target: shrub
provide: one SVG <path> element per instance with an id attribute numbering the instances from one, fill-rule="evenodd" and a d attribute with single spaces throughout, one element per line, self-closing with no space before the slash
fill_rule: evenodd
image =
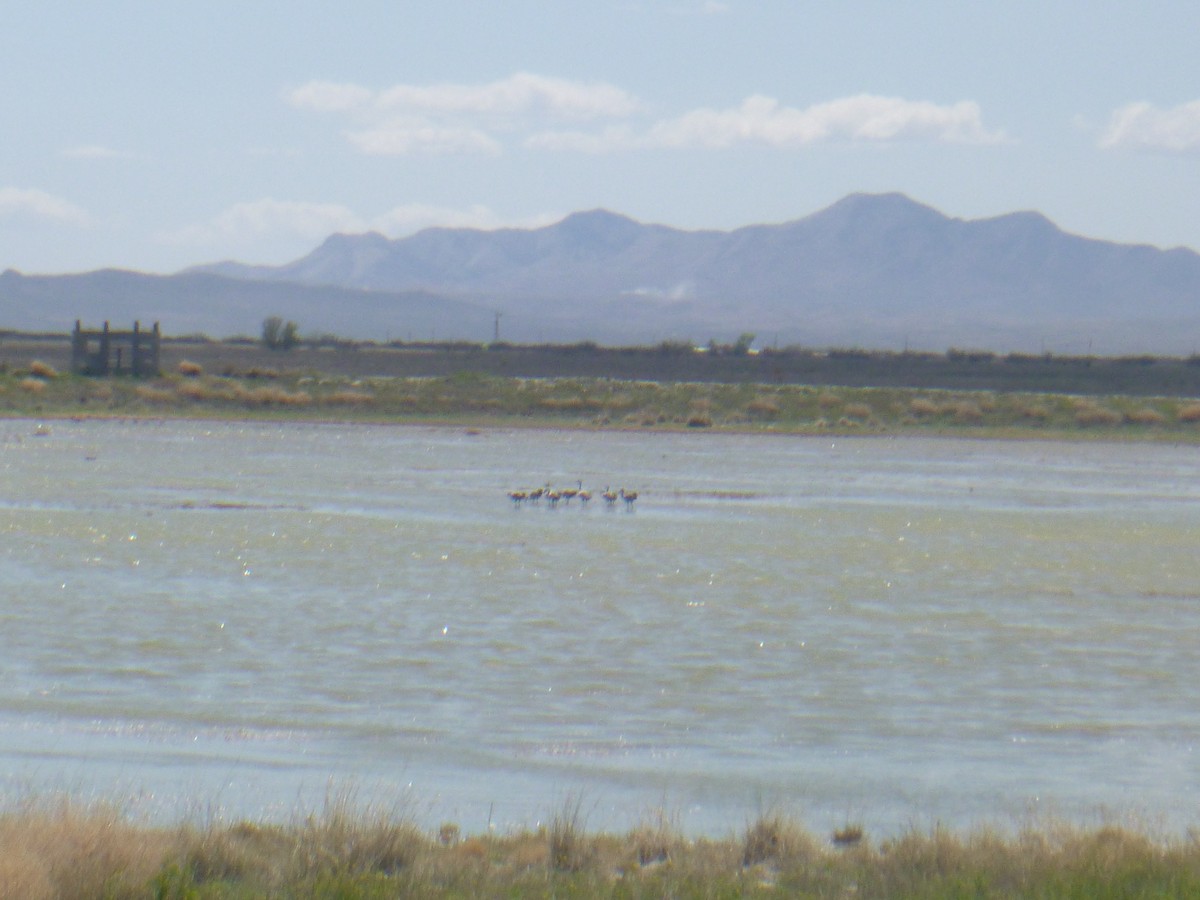
<path id="1" fill-rule="evenodd" d="M 1088 402 L 1079 404 L 1076 409 L 1075 419 L 1078 425 L 1085 426 L 1112 426 L 1118 424 L 1123 420 L 1121 414 L 1111 409 L 1092 403 Z"/>
<path id="2" fill-rule="evenodd" d="M 914 416 L 921 417 L 931 417 L 939 415 L 942 411 L 940 406 L 935 402 L 927 398 L 917 397 L 912 400 L 909 407 L 910 411 Z"/>
<path id="3" fill-rule="evenodd" d="M 179 384 L 176 388 L 177 395 L 183 399 L 196 402 L 214 398 L 213 393 L 202 384 L 194 382 L 187 382 Z"/>
<path id="4" fill-rule="evenodd" d="M 1194 403 L 1183 406 L 1179 410 L 1177 416 L 1180 422 L 1191 423 L 1200 422 L 1200 403 Z"/>
<path id="5" fill-rule="evenodd" d="M 802 856 L 812 856 L 817 854 L 817 849 L 811 837 L 795 823 L 777 814 L 761 817 L 748 827 L 743 842 L 743 866 L 751 866 L 766 862 L 783 862 Z"/>
<path id="6" fill-rule="evenodd" d="M 294 348 L 299 342 L 298 325 L 292 321 L 285 321 L 277 315 L 265 319 L 262 326 L 262 344 L 269 349 L 286 351 Z"/>
<path id="7" fill-rule="evenodd" d="M 40 394 L 44 392 L 46 388 L 46 382 L 40 378 L 32 377 L 28 377 L 21 380 L 19 384 L 21 389 L 31 394 Z"/>
<path id="8" fill-rule="evenodd" d="M 854 403 L 846 406 L 844 410 L 844 418 L 864 420 L 871 418 L 872 411 L 870 406 L 864 403 Z"/>
<path id="9" fill-rule="evenodd" d="M 203 368 L 200 364 L 187 360 L 183 360 L 178 363 L 177 370 L 180 375 L 191 378 L 198 377 L 203 374 Z"/>
<path id="10" fill-rule="evenodd" d="M 375 397 L 371 394 L 352 390 L 341 390 L 330 393 L 323 398 L 323 402 L 330 405 L 357 406 L 369 405 L 375 401 Z"/>
<path id="11" fill-rule="evenodd" d="M 1050 412 L 1045 406 L 1034 403 L 1020 406 L 1017 410 L 1017 415 L 1023 418 L 1031 419 L 1037 421 L 1044 421 L 1050 418 Z"/>
<path id="12" fill-rule="evenodd" d="M 1127 412 L 1124 417 L 1126 422 L 1137 425 L 1154 426 L 1163 424 L 1165 420 L 1165 416 L 1157 410 L 1148 407 L 1144 407 L 1139 409 Z"/>
<path id="13" fill-rule="evenodd" d="M 58 377 L 59 372 L 52 366 L 39 360 L 33 360 L 30 364 L 29 370 L 31 375 L 39 378 L 48 379 L 52 379 Z"/>
<path id="14" fill-rule="evenodd" d="M 780 413 L 780 408 L 778 404 L 774 399 L 767 397 L 758 397 L 749 403 L 747 409 L 750 414 L 764 418 L 776 418 Z"/>
<path id="15" fill-rule="evenodd" d="M 959 401 L 952 406 L 955 421 L 962 423 L 975 423 L 981 421 L 984 415 L 983 411 L 979 405 L 975 403 L 967 401 Z"/>

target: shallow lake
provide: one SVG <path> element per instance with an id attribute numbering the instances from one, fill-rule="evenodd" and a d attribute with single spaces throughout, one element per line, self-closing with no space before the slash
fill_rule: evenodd
<path id="1" fill-rule="evenodd" d="M 875 834 L 938 821 L 957 827 L 1059 815 L 1084 822 L 1125 815 L 1180 830 L 1200 819 L 1200 449 L 1170 445 L 617 433 L 236 423 L 0 421 L 0 790 L 9 797 L 58 791 L 115 800 L 137 815 L 286 819 L 340 795 L 405 811 L 429 826 L 455 820 L 467 831 L 538 824 L 578 797 L 589 828 L 624 828 L 662 807 L 686 830 L 724 835 L 766 810 L 789 812 L 820 831 L 855 820 Z M 640 491 L 636 505 L 513 505 L 506 490 L 582 482 L 597 494 L 608 484 Z"/>

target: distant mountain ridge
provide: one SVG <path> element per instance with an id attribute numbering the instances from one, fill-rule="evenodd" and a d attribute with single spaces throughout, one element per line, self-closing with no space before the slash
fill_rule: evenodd
<path id="1" fill-rule="evenodd" d="M 226 262 L 195 268 L 157 283 L 165 328 L 173 332 L 187 278 L 207 277 L 222 289 L 210 303 L 192 289 L 195 329 L 224 334 L 239 298 L 250 308 L 295 319 L 304 330 L 377 338 L 435 331 L 441 336 L 488 341 L 501 311 L 501 339 L 520 341 L 596 341 L 602 343 L 656 343 L 662 339 L 731 340 L 743 332 L 756 332 L 760 343 L 946 350 L 952 346 L 1011 351 L 1190 354 L 1200 340 L 1200 256 L 1191 250 L 1117 244 L 1065 233 L 1038 212 L 1018 212 L 975 221 L 952 218 L 900 194 L 853 194 L 810 216 L 777 225 L 753 225 L 729 231 L 690 231 L 644 223 L 602 209 L 580 212 L 544 228 L 493 230 L 433 228 L 396 240 L 375 233 L 331 236 L 309 254 L 284 266 L 268 267 Z M 13 298 L 0 278 L 0 316 L 7 318 Z M 406 329 L 420 307 L 420 326 Z"/>

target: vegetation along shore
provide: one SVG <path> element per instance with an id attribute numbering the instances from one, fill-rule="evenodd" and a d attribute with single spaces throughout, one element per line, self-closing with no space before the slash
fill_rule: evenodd
<path id="1" fill-rule="evenodd" d="M 48 898 L 201 898 L 586 897 L 824 897 L 901 898 L 1002 897 L 1144 898 L 1200 896 L 1200 842 L 1195 837 L 1156 838 L 1120 825 L 1081 827 L 1053 822 L 1006 831 L 983 828 L 959 835 L 937 826 L 878 841 L 854 823 L 818 836 L 781 815 L 766 814 L 722 838 L 687 838 L 665 815 L 653 814 L 629 833 L 589 833 L 577 799 L 569 799 L 547 822 L 507 833 L 464 834 L 449 821 L 432 833 L 423 832 L 407 817 L 335 801 L 323 811 L 284 824 L 188 822 L 166 827 L 136 824 L 111 807 L 56 800 L 25 800 L 0 814 L 0 896 L 25 900 Z"/>
<path id="2" fill-rule="evenodd" d="M 98 377 L 70 374 L 68 350 L 61 341 L 8 338 L 0 341 L 0 414 L 12 417 L 193 417 L 639 429 L 702 429 L 810 434 L 920 434 L 1200 440 L 1200 360 L 1144 357 L 1109 359 L 948 354 L 782 351 L 752 355 L 741 348 L 660 346 L 651 348 L 432 346 L 316 344 L 278 352 L 251 341 L 165 341 L 160 375 L 143 379 L 120 374 Z"/>

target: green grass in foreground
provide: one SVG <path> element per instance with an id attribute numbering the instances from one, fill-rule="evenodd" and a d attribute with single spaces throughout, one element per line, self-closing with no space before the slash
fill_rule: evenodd
<path id="1" fill-rule="evenodd" d="M 1116 825 L 1088 829 L 1054 823 L 1009 834 L 984 829 L 960 835 L 937 828 L 875 843 L 853 827 L 823 839 L 778 816 L 765 816 L 725 839 L 687 839 L 660 815 L 625 834 L 588 834 L 572 801 L 544 827 L 505 834 L 463 835 L 451 823 L 428 835 L 406 818 L 352 810 L 344 802 L 288 825 L 244 823 L 139 827 L 108 807 L 32 801 L 0 815 L 0 898 L 181 898 L 606 897 L 781 897 L 940 898 L 980 897 L 1097 898 L 1200 897 L 1200 842 L 1195 835 L 1176 840 L 1156 839 Z"/>
<path id="2" fill-rule="evenodd" d="M 427 378 L 351 377 L 257 369 L 211 375 L 194 363 L 181 362 L 176 371 L 148 381 L 117 377 L 99 379 L 61 374 L 35 361 L 27 370 L 0 373 L 0 414 L 15 416 L 120 416 L 246 418 L 380 422 L 461 422 L 609 428 L 680 428 L 797 433 L 875 434 L 914 433 L 981 435 L 1084 435 L 1126 438 L 1200 439 L 1200 400 L 1177 397 L 1090 396 L 917 389 L 630 381 L 601 378 L 520 379 L 468 373 Z"/>

